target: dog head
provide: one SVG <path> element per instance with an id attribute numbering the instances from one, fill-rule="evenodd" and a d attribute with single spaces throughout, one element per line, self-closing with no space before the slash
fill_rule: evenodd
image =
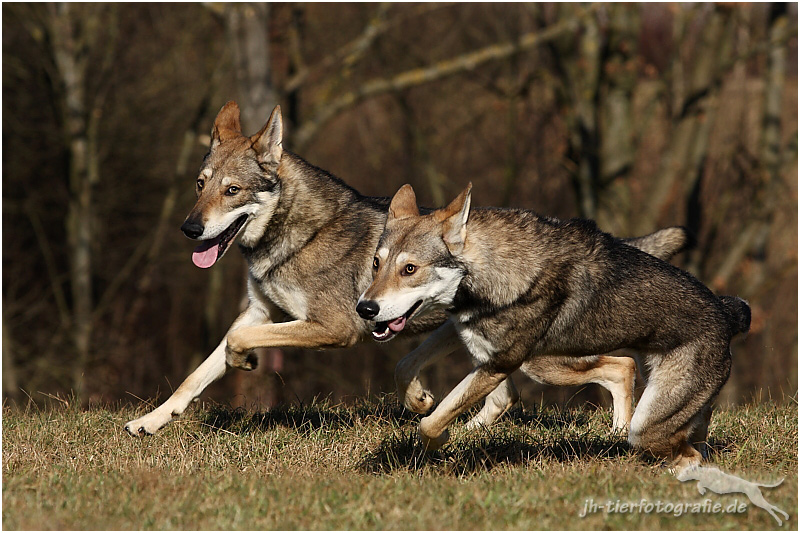
<path id="1" fill-rule="evenodd" d="M 180 228 L 188 238 L 204 241 L 194 250 L 192 260 L 200 268 L 208 268 L 224 255 L 237 236 L 243 244 L 253 244 L 259 239 L 274 213 L 281 193 L 281 182 L 278 176 L 283 152 L 282 143 L 283 126 L 280 107 L 276 106 L 264 127 L 252 137 L 244 136 L 241 131 L 239 106 L 234 102 L 228 102 L 218 113 L 212 130 L 210 150 L 204 159 L 196 183 L 197 202 Z"/>
<path id="2" fill-rule="evenodd" d="M 464 249 L 470 205 L 471 184 L 448 206 L 426 215 L 420 215 L 413 190 L 410 185 L 404 185 L 392 199 L 385 229 L 381 237 L 373 263 L 373 282 L 360 298 L 356 309 L 362 318 L 376 322 L 373 339 L 386 342 L 402 330 L 411 317 L 431 310 L 450 307 L 465 272 L 459 259 Z"/>

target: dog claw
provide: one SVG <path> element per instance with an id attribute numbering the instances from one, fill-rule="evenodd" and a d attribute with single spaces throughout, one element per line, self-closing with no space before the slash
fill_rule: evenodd
<path id="1" fill-rule="evenodd" d="M 616 425 L 612 427 L 612 432 L 611 430 L 612 435 L 617 436 L 626 436 L 628 433 L 629 429 L 627 425 L 623 426 L 616 426 Z"/>
<path id="2" fill-rule="evenodd" d="M 164 415 L 164 411 L 156 410 L 138 419 L 128 422 L 124 427 L 127 433 L 134 437 L 142 437 L 155 434 L 160 429 L 170 421 L 172 417 L 171 412 L 168 417 Z"/>
<path id="3" fill-rule="evenodd" d="M 142 426 L 141 426 L 134 430 L 132 426 L 129 424 L 124 427 L 124 428 L 128 434 L 135 437 L 139 437 L 147 435 L 146 429 Z"/>
<path id="4" fill-rule="evenodd" d="M 127 432 L 133 436 L 137 436 L 139 437 L 144 436 L 148 434 L 146 430 L 143 426 L 138 428 L 134 430 L 131 428 L 126 426 L 126 428 Z"/>

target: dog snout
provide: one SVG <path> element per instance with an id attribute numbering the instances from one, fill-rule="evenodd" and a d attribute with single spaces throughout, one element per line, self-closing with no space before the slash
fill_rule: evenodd
<path id="1" fill-rule="evenodd" d="M 181 227 L 182 232 L 188 237 L 192 239 L 196 239 L 202 235 L 204 231 L 204 226 L 195 222 L 190 221 L 186 220 Z"/>
<path id="2" fill-rule="evenodd" d="M 361 317 L 367 320 L 374 318 L 379 312 L 380 308 L 379 304 L 375 301 L 369 300 L 364 300 L 357 303 L 356 310 Z"/>

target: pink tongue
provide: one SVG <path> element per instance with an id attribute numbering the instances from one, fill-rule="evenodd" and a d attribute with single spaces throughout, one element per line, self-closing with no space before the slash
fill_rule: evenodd
<path id="1" fill-rule="evenodd" d="M 397 333 L 403 330 L 406 323 L 406 317 L 402 316 L 388 323 L 388 328 L 393 332 Z"/>
<path id="2" fill-rule="evenodd" d="M 204 268 L 209 268 L 215 263 L 218 258 L 219 248 L 219 238 L 215 238 L 204 242 L 197 247 L 192 254 L 192 261 L 197 267 Z"/>

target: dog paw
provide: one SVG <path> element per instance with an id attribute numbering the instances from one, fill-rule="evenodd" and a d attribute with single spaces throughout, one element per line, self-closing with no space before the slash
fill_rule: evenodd
<path id="1" fill-rule="evenodd" d="M 404 403 L 405 407 L 413 412 L 420 414 L 426 414 L 432 409 L 435 403 L 434 397 L 430 391 L 424 389 L 418 380 L 413 380 L 406 389 L 404 397 Z"/>
<path id="2" fill-rule="evenodd" d="M 229 342 L 226 346 L 226 362 L 228 366 L 248 371 L 251 371 L 258 367 L 258 358 L 253 351 L 239 349 L 234 345 Z"/>
<path id="3" fill-rule="evenodd" d="M 171 413 L 164 414 L 156 410 L 144 416 L 129 422 L 125 424 L 125 430 L 131 435 L 135 437 L 140 437 L 153 434 L 166 425 L 172 418 Z"/>
<path id="4" fill-rule="evenodd" d="M 491 425 L 492 422 L 487 422 L 483 412 L 480 412 L 474 416 L 465 424 L 464 429 L 468 431 L 473 431 L 479 428 L 485 428 Z"/>
<path id="5" fill-rule="evenodd" d="M 422 424 L 418 430 L 418 435 L 421 443 L 424 447 L 426 451 L 431 452 L 438 450 L 442 446 L 449 440 L 449 431 L 446 429 L 439 435 L 435 437 L 427 436 L 423 430 Z"/>
<path id="6" fill-rule="evenodd" d="M 619 423 L 615 421 L 612 427 L 611 431 L 613 435 L 618 436 L 625 436 L 628 434 L 629 428 L 628 424 L 624 423 Z"/>

